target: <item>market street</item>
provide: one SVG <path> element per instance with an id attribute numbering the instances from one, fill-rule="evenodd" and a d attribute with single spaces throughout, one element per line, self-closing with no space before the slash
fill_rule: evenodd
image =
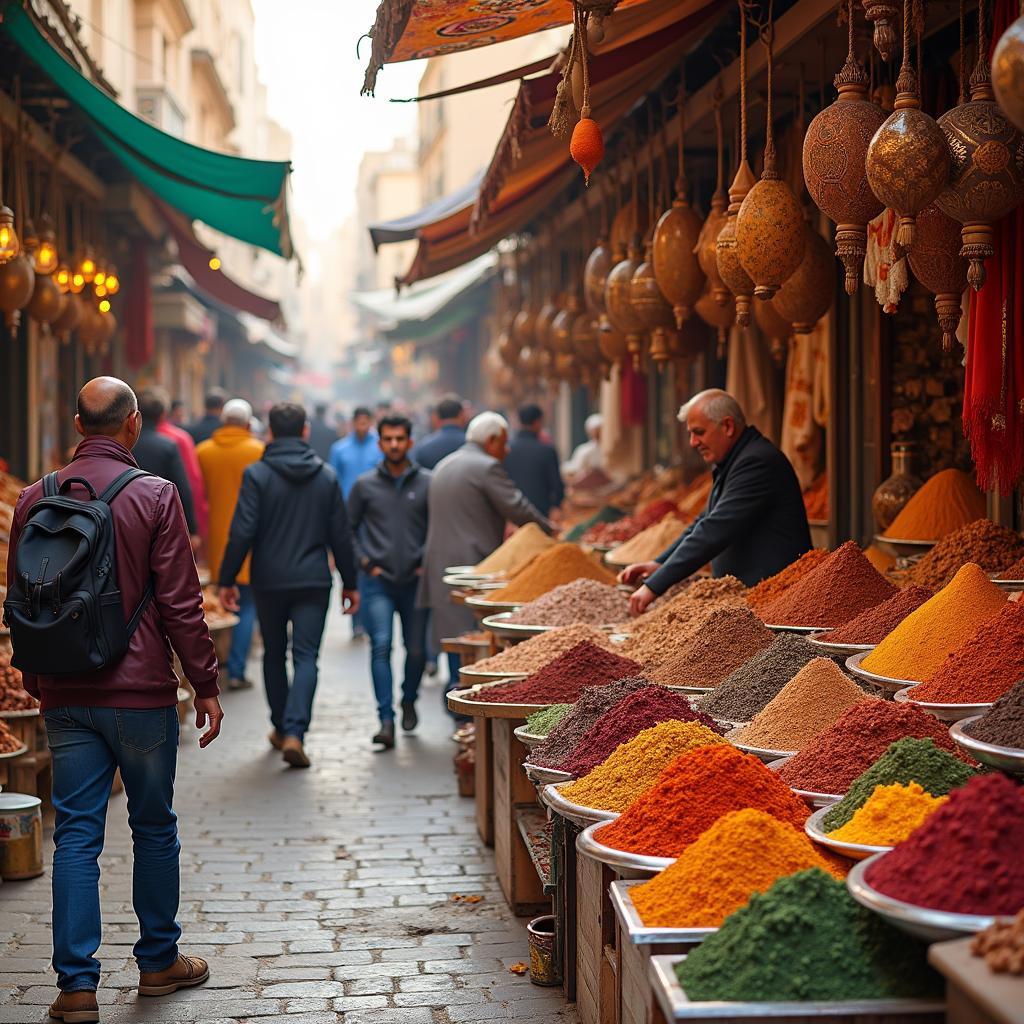
<path id="1" fill-rule="evenodd" d="M 458 798 L 452 766 L 454 752 L 437 682 L 425 690 L 420 703 L 423 722 L 415 738 L 400 738 L 395 752 L 374 753 L 369 741 L 375 722 L 365 643 L 353 643 L 334 605 L 321 659 L 322 676 L 308 748 L 314 765 L 308 772 L 289 770 L 269 748 L 262 690 L 224 694 L 225 730 L 212 747 L 200 752 L 193 727 L 184 729 L 175 794 L 182 846 L 182 951 L 211 959 L 210 983 L 159 999 L 139 999 L 134 990 L 138 975 L 130 953 L 138 932 L 130 901 L 130 849 L 123 794 L 111 800 L 105 852 L 102 859 L 104 906 L 103 980 L 98 994 L 103 1021 L 193 1021 L 220 1024 L 253 1019 L 318 1024 L 343 1020 L 356 1024 L 444 1024 L 512 1018 L 534 1024 L 574 1021 L 560 989 L 539 989 L 507 967 L 528 960 L 525 922 L 512 917 L 497 885 L 492 854 L 477 840 L 471 800 Z M 50 969 L 49 870 L 36 881 L 5 883 L 0 908 L 0 1021 L 44 1021 L 55 983 Z M 483 896 L 477 904 L 452 904 L 453 894 Z M 48 835 L 44 843 L 48 862 L 53 848 Z M 260 669 L 253 663 L 249 675 L 259 681 Z"/>

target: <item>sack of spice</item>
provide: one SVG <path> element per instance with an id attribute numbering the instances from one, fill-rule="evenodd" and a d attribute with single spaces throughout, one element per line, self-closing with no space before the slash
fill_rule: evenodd
<path id="1" fill-rule="evenodd" d="M 1024 750 L 1024 679 L 1017 683 L 988 710 L 978 721 L 969 724 L 964 728 L 968 735 L 983 742 L 1012 749 Z"/>

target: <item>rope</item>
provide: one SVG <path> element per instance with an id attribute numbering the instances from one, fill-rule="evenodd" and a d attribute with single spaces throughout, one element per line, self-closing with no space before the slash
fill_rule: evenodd
<path id="1" fill-rule="evenodd" d="M 966 17 L 965 4 L 964 0 L 960 0 L 959 7 L 959 94 L 958 103 L 963 106 L 967 101 L 966 39 L 966 31 L 965 27 Z"/>
<path id="2" fill-rule="evenodd" d="M 713 95 L 713 106 L 716 138 L 717 166 L 716 192 L 722 192 L 724 188 L 724 138 L 723 121 L 721 109 L 723 89 L 722 91 L 720 78 Z"/>
<path id="3" fill-rule="evenodd" d="M 739 1 L 740 20 L 740 164 L 747 163 L 747 103 L 746 99 L 747 77 L 746 30 L 746 13 L 743 0 Z"/>
<path id="4" fill-rule="evenodd" d="M 766 113 L 766 139 L 764 153 L 764 168 L 761 178 L 777 176 L 776 165 L 776 151 L 773 126 L 774 102 L 773 98 L 774 56 L 773 52 L 774 40 L 773 6 L 774 0 L 769 0 L 767 11 L 767 25 L 760 29 L 760 34 L 767 51 L 767 90 Z"/>
<path id="5" fill-rule="evenodd" d="M 684 145 L 685 125 L 686 91 L 685 76 L 685 58 L 681 58 L 680 65 L 680 82 L 678 96 L 679 129 L 678 138 L 678 168 L 677 191 L 680 195 L 684 195 L 686 188 L 685 161 Z"/>
<path id="6" fill-rule="evenodd" d="M 978 54 L 976 67 L 970 81 L 972 92 L 977 87 L 987 87 L 990 82 L 991 71 L 988 56 L 987 21 L 987 0 L 979 0 L 978 11 Z"/>

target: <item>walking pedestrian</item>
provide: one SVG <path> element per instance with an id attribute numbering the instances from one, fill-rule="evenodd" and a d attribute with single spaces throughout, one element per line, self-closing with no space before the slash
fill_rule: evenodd
<path id="1" fill-rule="evenodd" d="M 209 534 L 207 542 L 207 559 L 212 579 L 218 579 L 245 468 L 259 460 L 265 445 L 251 435 L 252 408 L 246 400 L 232 399 L 224 404 L 221 415 L 222 423 L 209 439 L 197 446 L 197 455 L 202 471 L 209 503 Z M 239 621 L 232 631 L 231 645 L 226 668 L 229 689 L 247 689 L 253 686 L 245 674 L 256 618 L 256 610 L 249 584 L 250 563 L 247 558 L 236 572 L 239 595 L 237 613 Z"/>
<path id="2" fill-rule="evenodd" d="M 331 448 L 339 439 L 337 426 L 328 422 L 328 404 L 319 402 L 314 408 L 314 416 L 310 422 L 310 444 L 316 454 L 325 462 L 329 462 Z"/>
<path id="3" fill-rule="evenodd" d="M 416 444 L 411 456 L 416 463 L 429 470 L 433 470 L 441 460 L 465 444 L 465 431 L 462 400 L 457 396 L 448 394 L 435 407 L 436 428 L 429 434 Z"/>
<path id="4" fill-rule="evenodd" d="M 188 410 L 185 402 L 181 399 L 176 398 L 171 401 L 169 413 L 169 419 L 172 424 L 187 431 L 187 422 Z"/>
<path id="5" fill-rule="evenodd" d="M 304 407 L 293 403 L 280 403 L 269 411 L 270 440 L 260 460 L 246 467 L 219 576 L 221 602 L 231 611 L 239 606 L 238 574 L 251 552 L 252 560 L 251 583 L 264 643 L 264 682 L 273 728 L 268 741 L 291 767 L 308 768 L 311 762 L 304 748 L 318 679 L 318 657 L 331 596 L 330 550 L 342 581 L 342 610 L 349 615 L 360 606 L 352 538 L 345 506 L 334 471 L 317 456 L 308 443 L 309 428 Z M 291 629 L 292 681 L 288 682 L 289 625 Z"/>
<path id="6" fill-rule="evenodd" d="M 427 505 L 430 474 L 409 459 L 413 442 L 411 421 L 402 415 L 389 415 L 378 423 L 379 445 L 385 459 L 377 468 L 358 477 L 349 499 L 349 511 L 359 567 L 365 578 L 361 592 L 364 618 L 369 631 L 371 646 L 371 674 L 381 727 L 371 741 L 388 749 L 395 747 L 394 696 L 391 662 L 394 618 L 397 612 L 402 628 L 405 657 L 401 704 L 403 731 L 413 731 L 418 723 L 416 703 L 426 660 L 427 609 L 417 607 L 416 598 L 427 531 Z"/>
<path id="7" fill-rule="evenodd" d="M 83 1024 L 100 1020 L 96 995 L 101 969 L 95 954 L 102 942 L 98 859 L 103 847 L 105 819 L 114 771 L 119 770 L 127 795 L 134 850 L 132 900 L 141 935 L 133 950 L 139 970 L 139 995 L 162 995 L 207 981 L 210 969 L 204 960 L 178 952 L 179 844 L 172 800 L 178 739 L 177 682 L 171 658 L 172 646 L 193 688 L 200 748 L 208 746 L 219 734 L 223 715 L 218 700 L 216 653 L 203 617 L 202 596 L 181 505 L 174 485 L 139 471 L 131 452 L 142 427 L 135 393 L 123 381 L 103 376 L 86 383 L 79 395 L 75 428 L 83 437 L 68 467 L 25 489 L 18 500 L 11 532 L 8 571 L 14 664 L 23 667 L 25 689 L 40 699 L 52 761 L 52 798 L 56 816 L 53 867 L 52 961 L 60 992 L 49 1011 L 51 1018 Z M 94 633 L 59 631 L 59 625 L 78 614 L 75 603 L 120 589 L 124 615 L 97 625 L 125 653 L 118 659 L 92 649 L 91 671 L 74 669 Z M 50 497 L 54 490 L 90 506 L 99 494 L 109 512 L 79 517 L 106 524 L 91 535 L 92 547 L 76 532 L 75 559 L 62 567 L 50 555 L 60 555 L 74 531 L 51 532 L 61 516 L 70 527 L 69 509 Z M 64 569 L 71 578 L 106 542 L 117 555 L 101 579 L 90 570 L 79 584 L 93 591 L 63 596 L 52 588 Z M 16 602 L 27 585 L 37 610 L 30 643 L 23 645 Z M 60 675 L 31 670 L 41 659 L 48 669 L 62 661 Z"/>
<path id="8" fill-rule="evenodd" d="M 208 509 L 203 478 L 196 452 L 195 444 L 187 430 L 174 421 L 168 412 L 173 405 L 166 390 L 157 387 L 149 389 L 163 408 L 156 428 L 158 433 L 174 441 L 178 449 L 192 493 L 196 524 L 200 537 L 206 537 L 208 523 Z"/>
<path id="9" fill-rule="evenodd" d="M 206 394 L 204 402 L 204 415 L 187 428 L 197 446 L 212 437 L 213 433 L 221 426 L 223 408 L 227 399 L 226 393 L 221 388 L 211 388 Z"/>
<path id="10" fill-rule="evenodd" d="M 520 428 L 511 441 L 505 467 L 509 475 L 522 492 L 545 517 L 560 516 L 560 507 L 564 499 L 564 486 L 561 475 L 558 456 L 553 446 L 541 436 L 544 428 L 544 415 L 539 405 L 530 403 L 522 406 L 518 411 Z"/>

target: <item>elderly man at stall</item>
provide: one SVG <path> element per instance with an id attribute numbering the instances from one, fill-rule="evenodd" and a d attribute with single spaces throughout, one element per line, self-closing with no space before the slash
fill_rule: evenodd
<path id="1" fill-rule="evenodd" d="M 810 549 L 810 533 L 799 482 L 787 457 L 754 427 L 747 424 L 742 408 L 730 394 L 714 388 L 697 394 L 679 410 L 679 420 L 687 425 L 690 444 L 712 468 L 713 484 L 706 510 L 654 561 L 629 565 L 620 575 L 621 582 L 640 585 L 630 598 L 631 614 L 640 615 L 654 599 L 710 561 L 714 576 L 734 575 L 750 586 L 776 573 Z"/>
<path id="2" fill-rule="evenodd" d="M 514 484 L 502 464 L 508 452 L 509 424 L 496 412 L 484 412 L 475 417 L 468 426 L 464 445 L 441 461 L 433 472 L 428 499 L 429 526 L 425 546 L 422 577 L 418 597 L 418 606 L 432 609 L 433 642 L 439 647 L 441 637 L 455 636 L 475 628 L 476 620 L 470 610 L 451 604 L 449 589 L 441 581 L 448 566 L 477 564 L 502 543 L 506 522 L 518 525 L 534 522 L 550 533 L 554 528 Z M 450 689 L 457 682 L 458 656 L 449 655 Z"/>
<path id="3" fill-rule="evenodd" d="M 601 433 L 603 425 L 603 415 L 596 413 L 586 417 L 584 427 L 588 440 L 577 446 L 562 467 L 563 476 L 571 484 L 593 473 L 604 472 L 604 457 L 601 448 Z"/>

